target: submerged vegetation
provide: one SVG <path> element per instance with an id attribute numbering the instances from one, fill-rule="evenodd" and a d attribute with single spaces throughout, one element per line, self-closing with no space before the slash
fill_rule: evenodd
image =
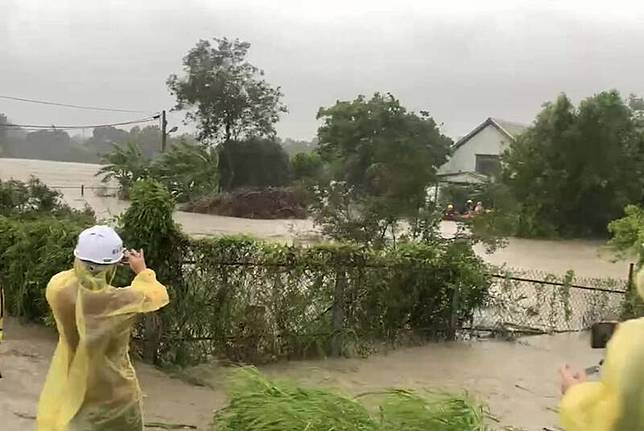
<path id="1" fill-rule="evenodd" d="M 215 414 L 214 429 L 221 431 L 329 431 L 485 431 L 490 418 L 486 407 L 466 395 L 416 392 L 400 389 L 395 389 L 353 397 L 329 390 L 300 387 L 294 383 L 272 381 L 253 369 L 241 368 L 234 373 L 228 390 L 229 404 Z"/>

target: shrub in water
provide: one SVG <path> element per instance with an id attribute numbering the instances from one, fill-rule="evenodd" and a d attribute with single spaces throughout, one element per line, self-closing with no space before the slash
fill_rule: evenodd
<path id="1" fill-rule="evenodd" d="M 363 396 L 358 399 L 321 389 L 307 389 L 288 382 L 275 383 L 250 368 L 241 368 L 234 373 L 229 389 L 229 405 L 215 413 L 214 429 L 221 431 L 380 431 L 485 431 L 486 410 L 466 397 L 451 395 L 424 395 L 404 390 L 395 390 Z"/>

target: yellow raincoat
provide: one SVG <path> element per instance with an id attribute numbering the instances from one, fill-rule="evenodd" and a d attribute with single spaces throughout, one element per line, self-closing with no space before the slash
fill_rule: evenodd
<path id="1" fill-rule="evenodd" d="M 37 418 L 38 431 L 143 431 L 143 422 L 141 408 L 141 392 L 128 352 L 131 331 L 138 313 L 152 312 L 168 304 L 169 300 L 166 288 L 157 281 L 154 271 L 148 269 L 138 274 L 129 288 L 116 288 L 109 285 L 116 267 L 97 273 L 91 273 L 84 264 L 77 260 L 73 270 L 62 272 L 53 277 L 47 287 L 46 296 L 55 318 L 59 336 L 59 340 L 39 402 Z"/>
<path id="2" fill-rule="evenodd" d="M 561 402 L 560 415 L 563 428 L 567 431 L 644 431 L 644 318 L 622 322 L 608 344 L 600 381 L 583 383 L 572 386 L 566 393 Z M 644 269 L 639 272 L 637 282 L 639 294 L 644 298 Z"/>

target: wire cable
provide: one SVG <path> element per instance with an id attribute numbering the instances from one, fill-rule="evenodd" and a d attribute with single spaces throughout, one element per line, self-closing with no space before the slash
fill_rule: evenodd
<path id="1" fill-rule="evenodd" d="M 142 123 L 147 122 L 158 120 L 159 116 L 157 115 L 154 116 L 137 120 L 127 121 L 114 123 L 93 125 L 73 125 L 69 126 L 43 125 L 36 125 L 16 124 L 10 123 L 4 124 L 0 124 L 0 127 L 9 128 L 18 128 L 43 130 L 50 129 L 56 130 L 57 129 L 65 130 L 78 129 L 90 129 L 104 127 L 114 126 L 118 126 Z"/>
<path id="2" fill-rule="evenodd" d="M 32 99 L 10 96 L 4 95 L 0 95 L 0 99 L 12 100 L 17 101 L 40 104 L 47 105 L 64 107 L 68 108 L 89 110 L 100 111 L 115 112 L 132 113 L 149 113 L 154 111 L 145 111 L 113 108 L 101 107 L 78 105 L 47 101 Z"/>

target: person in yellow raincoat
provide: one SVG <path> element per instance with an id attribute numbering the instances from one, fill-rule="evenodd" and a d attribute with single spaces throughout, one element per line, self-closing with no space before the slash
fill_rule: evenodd
<path id="1" fill-rule="evenodd" d="M 54 316 L 59 334 L 59 340 L 38 405 L 37 431 L 143 431 L 141 392 L 128 352 L 131 332 L 138 314 L 152 312 L 168 304 L 169 300 L 166 288 L 156 280 L 155 272 L 146 268 L 143 251 L 124 252 L 122 241 L 113 229 L 105 226 L 96 226 L 81 232 L 74 254 L 76 258 L 73 269 L 55 275 L 47 286 L 46 297 Z M 116 288 L 110 285 L 118 265 L 126 254 L 130 267 L 136 275 L 130 288 Z"/>
<path id="2" fill-rule="evenodd" d="M 565 431 L 644 431 L 644 318 L 621 322 L 608 344 L 600 381 L 587 382 L 584 373 L 575 373 L 567 365 L 561 369 L 563 397 L 560 406 L 560 417 L 562 426 Z M 644 267 L 638 274 L 636 283 L 640 296 L 644 299 Z"/>

